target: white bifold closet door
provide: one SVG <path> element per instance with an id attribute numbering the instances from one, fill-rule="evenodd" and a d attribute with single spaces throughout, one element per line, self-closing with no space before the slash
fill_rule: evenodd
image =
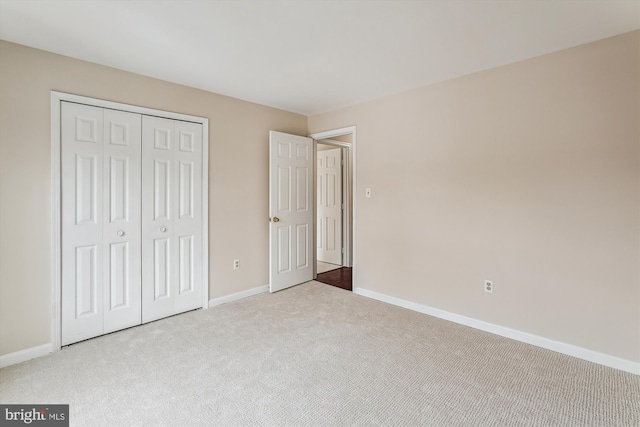
<path id="1" fill-rule="evenodd" d="M 64 345 L 139 324 L 141 323 L 141 175 L 139 166 L 141 159 L 141 115 L 64 102 L 61 106 L 61 163 L 62 237 L 62 344 Z"/>
<path id="2" fill-rule="evenodd" d="M 68 344 L 197 308 L 201 307 L 203 287 L 202 196 L 202 124 L 161 118 L 67 102 L 62 102 L 61 109 L 62 307 L 62 345 Z"/>
<path id="3" fill-rule="evenodd" d="M 198 124 L 148 116 L 143 116 L 143 133 L 142 190 L 143 194 L 142 215 L 142 235 L 143 245 L 142 272 L 145 282 L 143 288 L 143 323 L 196 308 L 201 307 L 202 281 L 202 199 L 201 194 L 202 154 L 202 125 Z"/>

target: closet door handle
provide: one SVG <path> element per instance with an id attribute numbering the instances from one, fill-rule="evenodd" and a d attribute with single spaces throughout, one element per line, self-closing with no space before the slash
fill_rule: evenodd
<path id="1" fill-rule="evenodd" d="M 161 228 L 160 226 L 160 231 L 164 233 L 165 232 L 167 231 L 167 228 L 163 226 Z"/>
<path id="2" fill-rule="evenodd" d="M 117 233 L 117 235 L 121 237 L 124 236 L 125 232 L 122 230 L 118 230 Z"/>

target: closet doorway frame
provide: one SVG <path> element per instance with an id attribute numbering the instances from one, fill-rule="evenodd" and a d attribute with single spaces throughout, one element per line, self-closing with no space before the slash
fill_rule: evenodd
<path id="1" fill-rule="evenodd" d="M 208 217 L 208 210 L 209 128 L 209 118 L 183 114 L 120 103 L 94 98 L 54 91 L 51 91 L 51 174 L 52 234 L 52 279 L 51 283 L 52 291 L 52 349 L 54 353 L 61 350 L 61 305 L 62 267 L 61 246 L 62 242 L 61 229 L 61 128 L 61 102 L 70 102 L 92 106 L 153 116 L 202 124 L 203 133 L 202 172 L 202 235 L 203 249 L 202 276 L 202 309 L 208 309 L 209 281 L 208 269 L 209 261 L 208 250 L 209 244 Z"/>

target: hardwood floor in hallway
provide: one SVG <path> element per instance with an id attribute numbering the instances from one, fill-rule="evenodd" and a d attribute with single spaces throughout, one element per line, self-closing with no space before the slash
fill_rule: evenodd
<path id="1" fill-rule="evenodd" d="M 343 267 L 323 273 L 317 274 L 317 281 L 350 291 L 352 291 L 352 267 Z"/>

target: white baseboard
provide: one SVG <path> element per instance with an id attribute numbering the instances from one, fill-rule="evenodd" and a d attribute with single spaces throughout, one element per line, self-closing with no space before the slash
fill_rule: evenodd
<path id="1" fill-rule="evenodd" d="M 627 360 L 595 351 L 520 331 L 482 321 L 420 304 L 357 287 L 354 293 L 439 318 L 512 339 L 574 357 L 635 374 L 640 376 L 640 363 Z"/>
<path id="2" fill-rule="evenodd" d="M 266 285 L 258 287 L 236 293 L 216 298 L 209 300 L 209 308 L 219 305 L 234 301 L 255 295 L 265 292 L 269 291 L 269 285 Z"/>
<path id="3" fill-rule="evenodd" d="M 7 367 L 13 365 L 48 354 L 53 352 L 53 348 L 51 343 L 47 343 L 42 345 L 30 348 L 0 356 L 0 368 Z"/>

